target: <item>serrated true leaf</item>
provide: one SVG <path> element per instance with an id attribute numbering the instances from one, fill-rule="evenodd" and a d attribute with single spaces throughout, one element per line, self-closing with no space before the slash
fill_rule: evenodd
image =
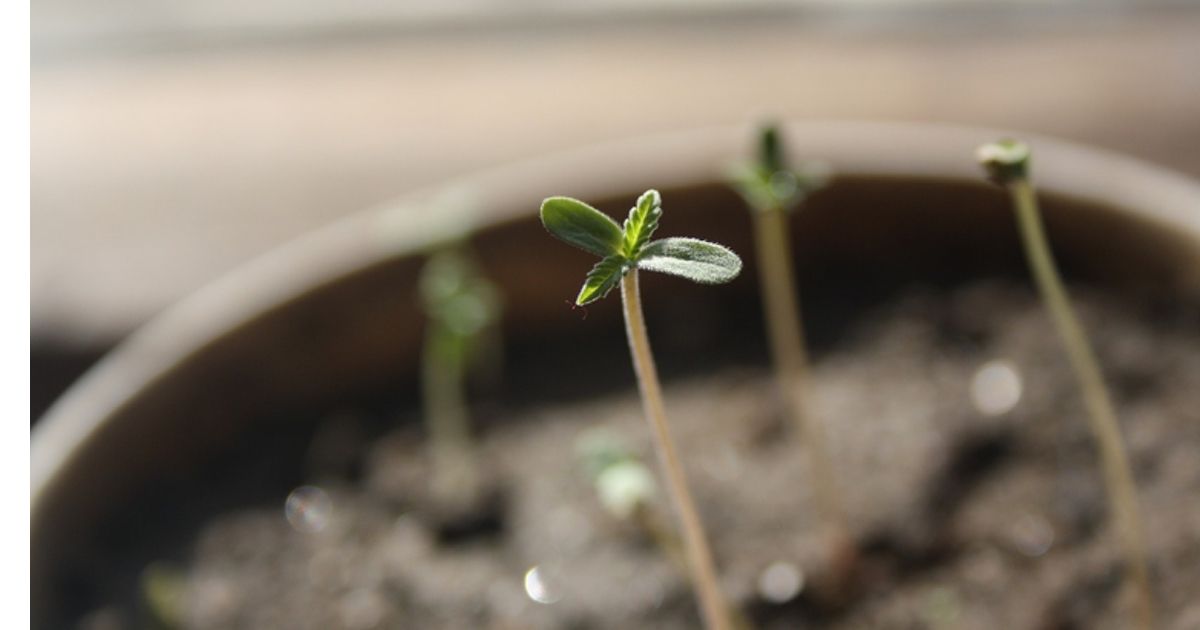
<path id="1" fill-rule="evenodd" d="M 619 283 L 623 276 L 627 262 L 619 253 L 606 257 L 595 265 L 589 272 L 581 289 L 576 299 L 576 304 L 582 306 L 604 297 Z"/>
<path id="2" fill-rule="evenodd" d="M 777 172 L 787 169 L 787 162 L 783 145 L 778 128 L 772 124 L 767 124 L 760 130 L 759 143 L 759 161 L 762 168 L 768 172 Z"/>
<path id="3" fill-rule="evenodd" d="M 567 197 L 549 197 L 542 202 L 540 214 L 544 227 L 556 237 L 568 243 L 601 257 L 606 257 L 621 252 L 623 235 L 621 227 L 611 218 L 593 207 L 579 200 Z"/>
<path id="4" fill-rule="evenodd" d="M 657 190 L 651 189 L 642 194 L 624 222 L 624 229 L 622 251 L 628 260 L 633 260 L 637 258 L 641 249 L 657 228 L 662 214 L 661 198 Z"/>
<path id="5" fill-rule="evenodd" d="M 743 262 L 734 252 L 718 244 L 692 238 L 674 237 L 651 242 L 643 248 L 641 257 L 637 260 L 637 266 L 642 269 L 672 274 L 705 284 L 718 284 L 732 281 L 740 272 Z"/>

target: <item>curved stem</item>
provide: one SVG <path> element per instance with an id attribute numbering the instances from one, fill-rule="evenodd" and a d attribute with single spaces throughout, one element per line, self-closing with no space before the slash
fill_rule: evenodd
<path id="1" fill-rule="evenodd" d="M 1139 622 L 1139 627 L 1148 630 L 1154 624 L 1154 612 L 1135 483 L 1124 447 L 1116 414 L 1092 348 L 1073 310 L 1058 272 L 1045 235 L 1034 189 L 1028 179 L 1022 177 L 1009 184 L 1029 265 L 1040 293 L 1061 338 L 1085 402 L 1092 432 L 1098 446 L 1113 516 L 1117 526 L 1128 565 L 1128 576 L 1136 590 Z"/>
<path id="2" fill-rule="evenodd" d="M 639 384 L 645 414 L 651 426 L 656 450 L 674 506 L 681 522 L 688 563 L 706 627 L 711 630 L 730 630 L 730 617 L 728 608 L 720 589 L 713 559 L 702 524 L 687 485 L 685 473 L 675 448 L 666 417 L 661 388 L 646 331 L 640 302 L 638 271 L 634 269 L 628 272 L 620 283 L 629 346 Z"/>
<path id="3" fill-rule="evenodd" d="M 808 377 L 807 355 L 792 266 L 792 255 L 786 215 L 780 208 L 753 211 L 758 261 L 765 315 L 777 384 L 785 402 L 787 415 L 807 447 L 818 508 L 824 522 L 832 561 L 836 564 L 846 564 L 853 553 L 853 546 L 821 423 L 806 412 Z"/>

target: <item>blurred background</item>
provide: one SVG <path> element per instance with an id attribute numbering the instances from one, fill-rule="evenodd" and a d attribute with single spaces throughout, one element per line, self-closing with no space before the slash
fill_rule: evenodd
<path id="1" fill-rule="evenodd" d="M 1110 148 L 1200 177 L 1200 3 L 1125 1 L 848 0 L 843 2 L 746 0 L 580 2 L 467 0 L 384 2 L 178 0 L 173 2 L 32 0 L 31 310 L 33 422 L 78 374 L 127 334 L 177 300 L 276 245 L 411 189 L 493 165 L 610 139 L 718 124 L 743 123 L 765 114 L 798 119 L 826 118 L 934 121 L 1021 129 Z"/>

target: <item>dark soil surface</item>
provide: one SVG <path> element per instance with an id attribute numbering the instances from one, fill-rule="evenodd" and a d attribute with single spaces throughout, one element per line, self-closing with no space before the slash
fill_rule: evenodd
<path id="1" fill-rule="evenodd" d="M 850 519 L 863 553 L 857 578 L 837 602 L 822 586 L 828 572 L 806 473 L 805 450 L 780 419 L 768 370 L 714 366 L 711 375 L 666 382 L 668 412 L 715 552 L 726 592 L 758 628 L 1132 628 L 1132 604 L 1121 588 L 1122 563 L 1086 418 L 1056 337 L 1040 306 L 1026 288 L 996 283 L 942 293 L 913 293 L 878 312 L 816 361 L 812 373 L 810 412 L 824 424 Z M 481 437 L 482 461 L 493 492 L 486 510 L 453 520 L 429 508 L 428 463 L 419 426 L 402 427 L 376 440 L 357 439 L 351 422 L 331 417 L 310 448 L 310 485 L 285 519 L 285 496 L 272 504 L 226 513 L 209 521 L 186 549 L 186 562 L 161 563 L 146 575 L 148 607 L 181 628 L 332 628 L 697 628 L 697 610 L 684 576 L 637 528 L 604 512 L 576 454 L 576 441 L 584 430 L 604 427 L 657 467 L 635 390 L 592 400 L 537 409 L 497 424 Z M 1161 628 L 1200 629 L 1200 319 L 1193 308 L 1135 309 L 1079 291 L 1077 302 L 1116 398 L 1139 489 Z M 110 606 L 84 620 L 94 628 L 131 618 Z M 669 505 L 660 491 L 659 509 L 669 517 Z"/>

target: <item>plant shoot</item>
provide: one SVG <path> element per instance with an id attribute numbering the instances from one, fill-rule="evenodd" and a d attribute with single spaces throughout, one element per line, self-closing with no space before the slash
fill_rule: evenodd
<path id="1" fill-rule="evenodd" d="M 658 494 L 657 484 L 650 469 L 615 436 L 600 430 L 592 430 L 581 435 L 576 444 L 579 459 L 593 485 L 601 505 L 616 520 L 633 524 L 645 537 L 654 542 L 663 554 L 684 574 L 688 573 L 687 560 L 678 535 L 653 507 Z"/>
<path id="2" fill-rule="evenodd" d="M 741 269 L 741 261 L 736 254 L 720 245 L 692 238 L 668 238 L 650 241 L 662 215 L 661 200 L 658 191 L 650 190 L 641 195 L 622 226 L 603 213 L 577 199 L 551 196 L 542 202 L 540 214 L 543 225 L 555 237 L 602 258 L 589 272 L 575 302 L 582 306 L 604 297 L 619 284 L 623 302 L 627 337 L 646 415 L 667 487 L 682 527 L 686 557 L 706 627 L 712 630 L 728 630 L 732 624 L 729 608 L 721 591 L 710 547 L 687 483 L 685 474 L 668 425 L 660 385 L 643 318 L 637 274 L 642 269 L 678 275 L 706 285 L 724 283 L 736 278 Z"/>
<path id="3" fill-rule="evenodd" d="M 461 247 L 449 247 L 433 255 L 422 271 L 420 282 L 421 299 L 428 321 L 423 351 L 422 383 L 425 418 L 430 440 L 433 465 L 432 485 L 434 497 L 442 506 L 455 510 L 468 507 L 478 498 L 481 488 L 465 393 L 466 380 L 471 367 L 484 357 L 500 315 L 501 308 L 498 290 L 481 272 L 478 266 Z"/>
<path id="4" fill-rule="evenodd" d="M 794 171 L 790 168 L 780 133 L 774 125 L 766 125 L 759 131 L 757 161 L 736 166 L 731 174 L 732 183 L 751 207 L 764 312 L 777 386 L 784 403 L 784 414 L 807 448 L 813 487 L 826 536 L 829 559 L 837 582 L 847 575 L 857 555 L 848 525 L 821 423 L 807 410 L 808 359 L 793 270 L 793 258 L 788 219 L 810 193 L 825 185 L 829 174 L 823 167 L 811 164 Z"/>
<path id="5" fill-rule="evenodd" d="M 1081 391 L 1099 453 L 1112 514 L 1126 558 L 1128 578 L 1135 592 L 1139 627 L 1146 630 L 1154 626 L 1154 609 L 1135 484 L 1112 401 L 1090 343 L 1072 307 L 1045 234 L 1036 194 L 1029 174 L 1031 152 L 1027 145 L 1010 139 L 980 146 L 976 155 L 990 179 L 1006 188 L 1010 194 L 1029 267 L 1044 303 L 1060 337 Z"/>

